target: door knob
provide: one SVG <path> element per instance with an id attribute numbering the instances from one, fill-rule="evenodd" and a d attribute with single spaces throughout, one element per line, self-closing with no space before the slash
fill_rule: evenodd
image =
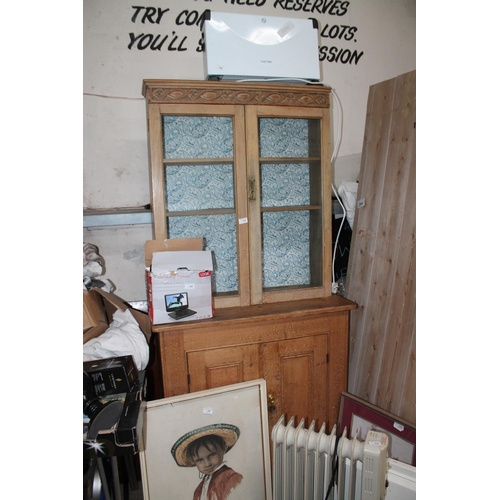
<path id="1" fill-rule="evenodd" d="M 249 199 L 250 201 L 254 201 L 256 200 L 256 196 L 255 189 L 256 191 L 255 185 L 255 181 L 254 179 L 250 179 L 249 182 Z"/>
<path id="2" fill-rule="evenodd" d="M 276 406 L 274 405 L 275 401 L 275 399 L 274 395 L 270 393 L 268 396 L 268 401 L 269 403 L 268 410 L 270 413 L 274 413 L 276 410 Z"/>

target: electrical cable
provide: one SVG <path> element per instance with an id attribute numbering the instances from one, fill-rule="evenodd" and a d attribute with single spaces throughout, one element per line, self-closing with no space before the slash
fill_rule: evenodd
<path id="1" fill-rule="evenodd" d="M 298 82 L 303 82 L 307 84 L 321 85 L 327 87 L 329 87 L 321 82 L 311 81 L 306 79 L 298 78 L 288 78 L 278 77 L 274 78 L 270 77 L 271 78 L 254 78 L 235 80 L 237 82 L 259 82 L 276 81 L 291 82 L 289 83 Z"/>
<path id="2" fill-rule="evenodd" d="M 334 114 L 337 109 L 338 121 L 338 126 L 335 128 L 335 114 L 333 118 L 333 128 L 336 133 L 334 137 L 334 142 L 332 155 L 330 161 L 331 166 L 334 167 L 339 151 L 342 138 L 343 118 L 342 108 L 340 100 L 334 89 L 331 87 L 331 94 L 337 106 L 333 106 Z M 342 228 L 346 218 L 347 212 L 341 198 L 336 190 L 333 181 L 331 184 L 332 190 L 343 211 L 343 217 L 336 238 L 333 250 L 332 263 L 332 293 L 336 293 L 338 290 L 338 284 L 335 278 L 335 271 L 334 267 L 339 238 L 341 233 Z"/>
<path id="3" fill-rule="evenodd" d="M 333 251 L 332 262 L 332 276 L 333 280 L 332 289 L 332 293 L 336 293 L 338 290 L 338 284 L 335 278 L 335 271 L 334 266 L 337 248 L 340 235 L 343 225 L 345 221 L 347 212 L 332 182 L 331 186 L 334 193 L 343 211 L 342 221 L 339 228 L 335 242 Z"/>
<path id="4" fill-rule="evenodd" d="M 134 97 L 116 96 L 105 95 L 101 94 L 88 93 L 84 92 L 83 95 L 86 96 L 97 97 L 110 99 L 127 100 L 138 100 L 143 101 L 146 99 L 143 97 L 138 98 Z"/>
<path id="5" fill-rule="evenodd" d="M 337 473 L 338 463 L 337 450 L 339 442 L 341 437 L 340 436 L 336 436 L 334 451 L 332 457 L 332 469 L 330 481 L 328 488 L 326 493 L 325 500 L 328 500 L 330 494 L 333 490 L 335 482 L 335 477 Z"/>

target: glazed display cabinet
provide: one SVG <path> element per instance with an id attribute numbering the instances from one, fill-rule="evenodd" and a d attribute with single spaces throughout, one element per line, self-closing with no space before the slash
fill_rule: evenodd
<path id="1" fill-rule="evenodd" d="M 142 89 L 147 101 L 152 206 L 155 239 L 203 237 L 205 250 L 211 250 L 214 258 L 214 295 L 216 308 L 239 306 L 330 296 L 332 282 L 330 127 L 330 90 L 323 86 L 290 84 L 195 81 L 145 80 Z"/>
<path id="2" fill-rule="evenodd" d="M 330 89 L 319 85 L 198 81 L 145 80 L 142 89 L 147 103 L 152 206 L 155 239 L 203 237 L 205 250 L 211 250 L 214 260 L 213 288 L 215 309 L 213 318 L 152 326 L 156 335 L 160 390 L 156 397 L 168 397 L 261 378 L 266 379 L 270 430 L 282 414 L 332 424 L 336 422 L 340 393 L 347 390 L 349 312 L 357 306 L 353 302 L 332 293 L 331 167 L 330 160 Z"/>

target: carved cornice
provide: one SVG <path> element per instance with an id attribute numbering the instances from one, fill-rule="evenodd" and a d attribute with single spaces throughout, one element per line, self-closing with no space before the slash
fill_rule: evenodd
<path id="1" fill-rule="evenodd" d="M 246 105 L 253 104 L 303 107 L 328 108 L 330 104 L 330 88 L 317 85 L 309 85 L 258 83 L 195 81 L 145 80 L 143 86 L 143 94 L 150 103 L 195 104 L 235 104 Z"/>

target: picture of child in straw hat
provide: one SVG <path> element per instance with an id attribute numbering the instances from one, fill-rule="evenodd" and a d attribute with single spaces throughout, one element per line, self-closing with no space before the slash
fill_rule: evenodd
<path id="1" fill-rule="evenodd" d="M 243 476 L 225 464 L 224 455 L 232 449 L 239 437 L 240 429 L 232 424 L 219 423 L 202 427 L 189 432 L 178 439 L 171 450 L 172 455 L 178 466 L 183 467 L 197 467 L 201 481 L 195 490 L 193 496 L 193 500 L 229 500 L 231 495 L 242 481 Z"/>

